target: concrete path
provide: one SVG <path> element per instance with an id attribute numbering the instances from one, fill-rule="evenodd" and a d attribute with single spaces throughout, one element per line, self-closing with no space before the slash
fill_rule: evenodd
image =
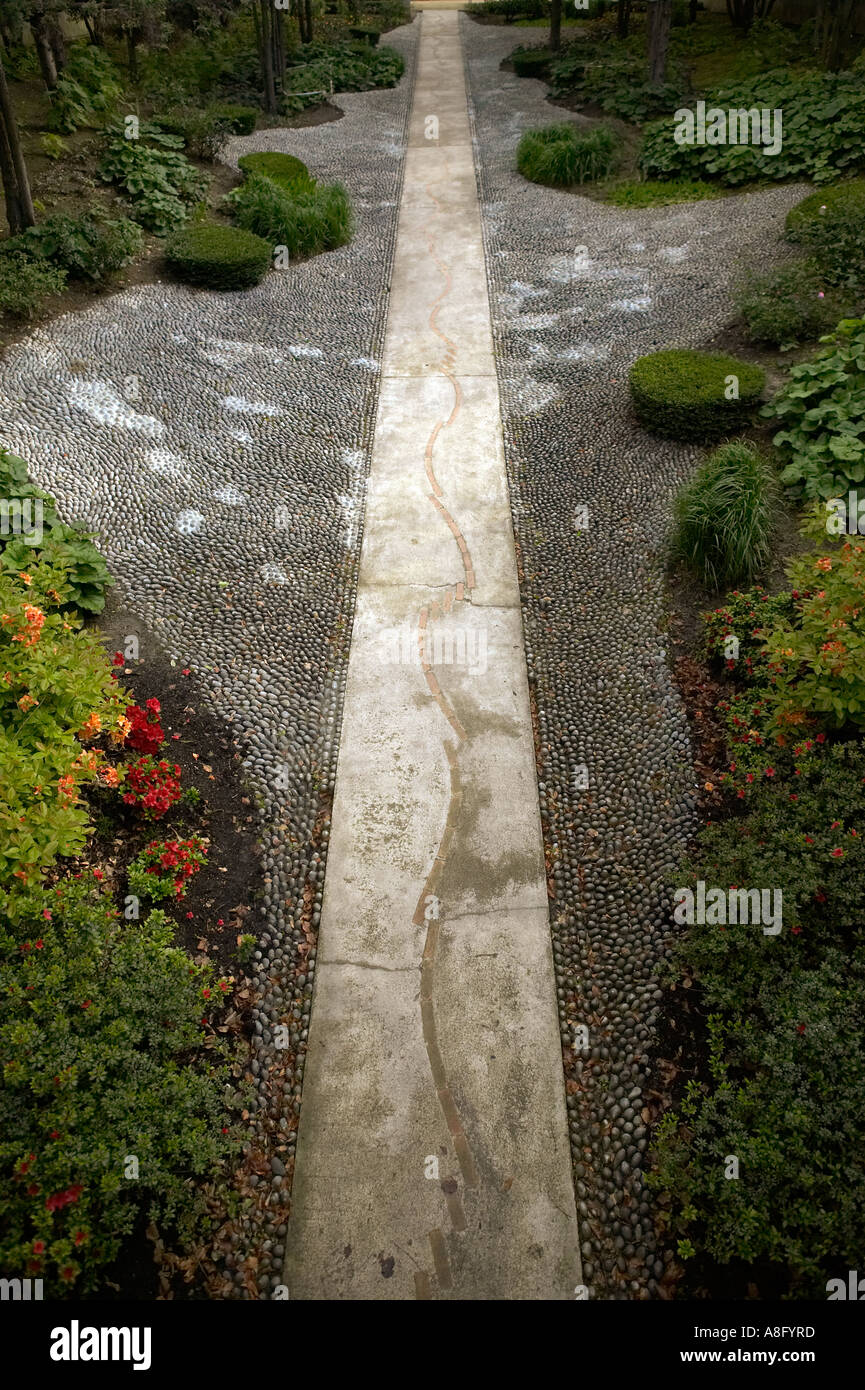
<path id="1" fill-rule="evenodd" d="M 410 132 L 339 757 L 285 1275 L 291 1299 L 571 1299 L 581 1280 L 521 616 L 457 13 L 425 13 Z"/>

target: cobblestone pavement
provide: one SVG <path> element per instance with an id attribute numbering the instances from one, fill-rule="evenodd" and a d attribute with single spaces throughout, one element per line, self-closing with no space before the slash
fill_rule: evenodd
<path id="1" fill-rule="evenodd" d="M 636 426 L 628 407 L 627 368 L 636 357 L 659 347 L 704 345 L 731 315 L 730 284 L 742 259 L 757 263 L 772 258 L 787 210 L 808 190 L 791 186 L 701 203 L 631 212 L 526 182 L 515 171 L 515 151 L 523 129 L 570 118 L 545 100 L 545 84 L 500 71 L 501 60 L 526 37 L 506 28 L 483 27 L 461 15 L 472 114 L 512 505 L 518 550 L 529 675 L 536 713 L 542 821 L 553 892 L 551 921 L 585 1281 L 594 1297 L 651 1297 L 663 1270 L 663 1252 L 653 1248 L 648 1195 L 642 1178 L 647 1138 L 642 1109 L 658 994 L 653 972 L 663 950 L 666 915 L 664 875 L 677 862 L 693 822 L 695 791 L 686 721 L 666 663 L 661 556 L 672 492 L 689 474 L 700 451 L 652 439 Z"/>

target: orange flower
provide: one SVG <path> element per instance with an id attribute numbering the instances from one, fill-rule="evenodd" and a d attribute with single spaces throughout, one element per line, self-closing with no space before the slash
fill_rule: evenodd
<path id="1" fill-rule="evenodd" d="M 95 737 L 101 730 L 102 724 L 100 715 L 94 711 L 88 717 L 77 736 L 83 741 L 89 741 Z"/>
<path id="2" fill-rule="evenodd" d="M 121 716 L 118 720 L 116 728 L 111 733 L 111 738 L 112 742 L 119 744 L 123 742 L 131 731 L 132 727 L 131 723 L 125 716 Z"/>
<path id="3" fill-rule="evenodd" d="M 816 561 L 816 568 L 822 571 L 827 572 L 832 569 L 832 560 L 828 557 L 822 557 Z"/>
<path id="4" fill-rule="evenodd" d="M 118 770 L 112 766 L 108 766 L 99 773 L 100 780 L 107 786 L 114 789 L 120 785 L 120 778 Z"/>
<path id="5" fill-rule="evenodd" d="M 39 704 L 31 694 L 27 693 L 18 700 L 18 706 L 25 714 L 32 708 Z"/>
<path id="6" fill-rule="evenodd" d="M 32 577 L 24 571 L 19 572 L 19 577 L 28 587 L 32 582 Z"/>
<path id="7" fill-rule="evenodd" d="M 58 784 L 58 788 L 62 800 L 71 801 L 76 799 L 77 795 L 75 781 L 73 775 L 67 775 L 59 777 Z"/>

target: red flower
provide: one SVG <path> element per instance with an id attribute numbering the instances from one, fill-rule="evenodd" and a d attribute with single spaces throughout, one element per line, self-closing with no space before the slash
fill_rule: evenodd
<path id="1" fill-rule="evenodd" d="M 838 858 L 842 857 L 844 854 L 843 848 L 836 848 L 831 849 L 830 853 L 831 857 Z"/>
<path id="2" fill-rule="evenodd" d="M 116 651 L 112 660 L 112 665 L 115 667 L 119 667 L 125 665 L 125 659 L 123 653 Z"/>
<path id="3" fill-rule="evenodd" d="M 45 1242 L 41 1240 L 34 1240 L 32 1247 L 33 1253 L 37 1255 L 44 1253 L 45 1249 Z"/>
<path id="4" fill-rule="evenodd" d="M 87 1009 L 91 1006 L 92 1002 L 89 998 L 81 1005 L 82 1009 Z"/>

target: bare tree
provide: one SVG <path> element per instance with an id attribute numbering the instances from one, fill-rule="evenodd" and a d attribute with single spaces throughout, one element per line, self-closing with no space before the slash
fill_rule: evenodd
<path id="1" fill-rule="evenodd" d="M 833 72 L 839 69 L 843 58 L 845 40 L 852 32 L 854 15 L 858 0 L 819 0 L 816 22 L 816 43 L 817 51 L 824 66 Z"/>

